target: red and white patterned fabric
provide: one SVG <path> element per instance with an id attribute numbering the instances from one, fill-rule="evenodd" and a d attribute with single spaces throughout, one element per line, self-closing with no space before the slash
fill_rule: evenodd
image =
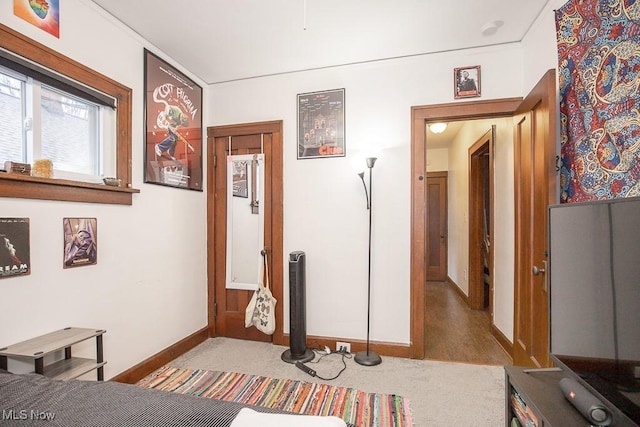
<path id="1" fill-rule="evenodd" d="M 561 135 L 561 202 L 577 202 L 625 197 L 640 196 L 640 0 L 570 0 L 556 12 L 556 19 L 559 65 Z"/>

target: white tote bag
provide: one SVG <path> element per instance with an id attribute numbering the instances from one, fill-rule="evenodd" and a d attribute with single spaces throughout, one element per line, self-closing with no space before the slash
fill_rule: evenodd
<path id="1" fill-rule="evenodd" d="M 259 279 L 258 288 L 254 293 L 245 311 L 245 327 L 255 326 L 260 331 L 268 335 L 274 334 L 275 328 L 275 308 L 277 301 L 273 296 L 270 289 L 269 285 L 268 262 L 265 250 L 263 257 L 263 265 L 265 274 L 263 274 L 263 268 L 261 268 L 260 281 Z M 263 276 L 266 277 L 266 286 L 263 282 Z"/>

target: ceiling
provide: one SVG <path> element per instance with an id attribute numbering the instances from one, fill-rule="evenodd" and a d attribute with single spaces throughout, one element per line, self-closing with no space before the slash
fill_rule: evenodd
<path id="1" fill-rule="evenodd" d="M 213 84 L 259 77 L 399 58 L 521 41 L 530 27 L 549 0 L 461 0 L 457 1 L 423 0 L 184 0 L 178 2 L 166 0 L 91 0 L 177 62 L 181 67 L 207 84 Z M 429 148 L 445 148 L 463 124 L 451 123 L 443 134 L 427 133 Z"/>
<path id="2" fill-rule="evenodd" d="M 549 0 L 467 0 L 453 1 L 431 0 L 203 0 L 91 0 L 180 64 L 186 70 L 208 84 L 345 65 L 520 41 Z M 494 22 L 497 29 L 493 35 L 483 35 L 482 29 Z"/>

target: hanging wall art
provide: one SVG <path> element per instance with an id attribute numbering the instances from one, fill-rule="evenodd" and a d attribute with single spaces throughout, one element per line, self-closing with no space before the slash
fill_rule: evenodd
<path id="1" fill-rule="evenodd" d="M 144 49 L 145 77 L 145 128 L 145 182 L 173 187 L 203 191 L 202 155 L 202 88 L 182 73 L 149 51 Z"/>
<path id="2" fill-rule="evenodd" d="M 0 218 L 0 279 L 30 274 L 30 239 L 29 218 Z"/>
<path id="3" fill-rule="evenodd" d="M 345 142 L 345 112 L 344 108 L 345 94 L 344 88 L 326 91 L 298 94 L 298 130 L 297 159 L 341 157 L 346 155 Z"/>

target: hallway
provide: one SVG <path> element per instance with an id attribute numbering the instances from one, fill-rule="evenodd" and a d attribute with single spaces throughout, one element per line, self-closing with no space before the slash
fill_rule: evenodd
<path id="1" fill-rule="evenodd" d="M 426 322 L 425 329 L 426 359 L 457 362 L 496 365 L 512 365 L 512 360 L 491 334 L 490 329 L 490 316 L 488 312 L 472 310 L 468 307 L 458 293 L 453 289 L 453 285 L 446 282 L 426 282 Z"/>

